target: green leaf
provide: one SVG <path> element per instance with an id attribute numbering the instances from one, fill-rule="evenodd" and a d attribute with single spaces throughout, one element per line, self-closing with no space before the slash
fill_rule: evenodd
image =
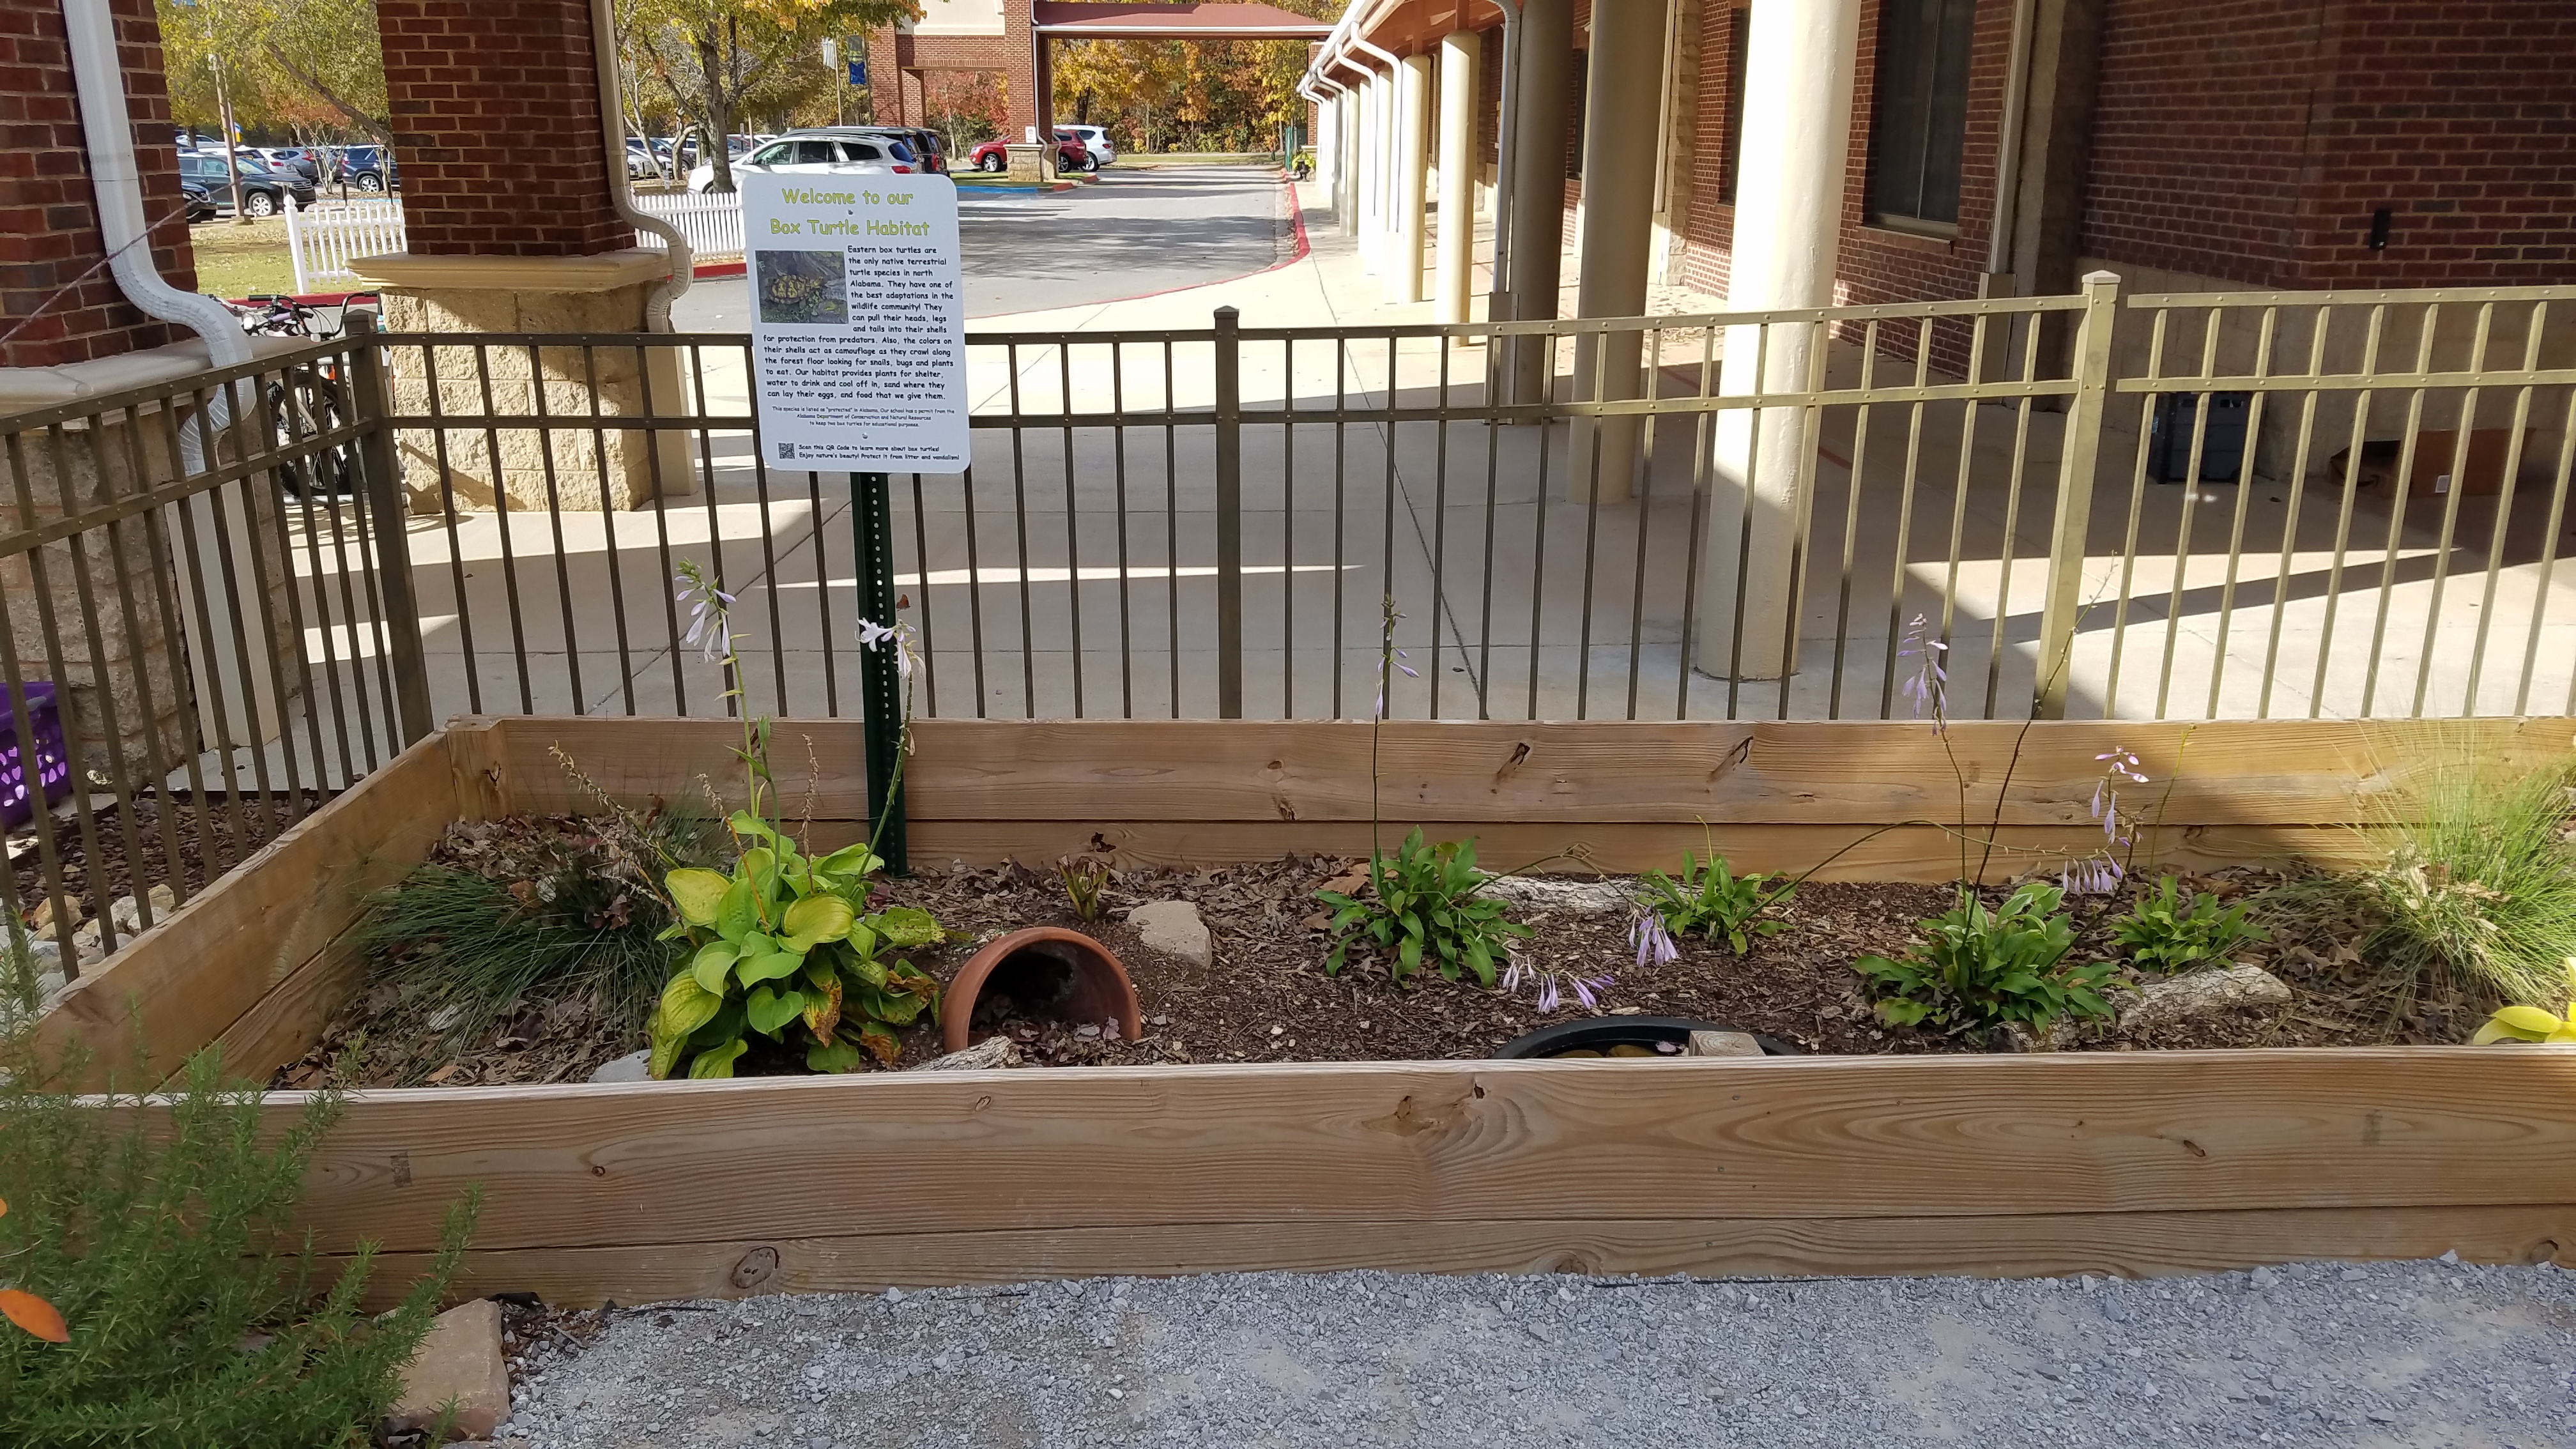
<path id="1" fill-rule="evenodd" d="M 714 922 L 716 929 L 729 938 L 740 938 L 758 929 L 764 924 L 760 917 L 758 899 L 754 887 L 747 879 L 737 878 L 731 882 L 717 907 Z"/>
<path id="2" fill-rule="evenodd" d="M 817 875 L 838 879 L 849 878 L 862 878 L 880 869 L 883 863 L 865 842 L 857 842 L 830 853 L 814 862 L 813 869 Z"/>
<path id="3" fill-rule="evenodd" d="M 798 990 L 775 991 L 766 984 L 752 988 L 745 1001 L 746 1019 L 755 1030 L 775 1038 L 784 1027 L 801 1015 L 805 1007 L 805 999 Z"/>
<path id="4" fill-rule="evenodd" d="M 867 986 L 881 988 L 886 984 L 887 978 L 886 966 L 872 955 L 854 955 L 843 961 L 841 969 L 846 975 Z"/>
<path id="5" fill-rule="evenodd" d="M 748 1043 L 737 1038 L 720 1045 L 700 1052 L 690 1062 L 689 1078 L 700 1080 L 733 1077 L 733 1063 L 747 1050 Z"/>
<path id="6" fill-rule="evenodd" d="M 727 824 L 737 834 L 747 835 L 775 844 L 780 840 L 777 830 L 768 823 L 744 810 L 737 809 L 728 817 Z"/>
<path id="7" fill-rule="evenodd" d="M 729 971 L 741 953 L 734 943 L 720 940 L 702 947 L 691 962 L 688 973 L 703 992 L 719 997 L 725 992 Z"/>
<path id="8" fill-rule="evenodd" d="M 1922 1003 L 1902 1000 L 1882 1000 L 1876 1004 L 1876 1009 L 1883 1019 L 1894 1025 L 1916 1025 L 1932 1014 L 1932 1008 Z"/>
<path id="9" fill-rule="evenodd" d="M 744 958 L 735 965 L 735 975 L 746 987 L 792 975 L 803 966 L 805 958 L 801 951 L 778 950 Z"/>
<path id="10" fill-rule="evenodd" d="M 682 920 L 691 925 L 706 926 L 718 923 L 718 911 L 733 883 L 724 876 L 710 870 L 682 867 L 670 872 L 665 876 L 665 886 Z"/>
<path id="11" fill-rule="evenodd" d="M 847 902 L 836 896 L 816 895 L 802 900 L 787 908 L 781 923 L 784 946 L 800 954 L 823 942 L 847 937 L 857 916 Z"/>
<path id="12" fill-rule="evenodd" d="M 865 918 L 865 922 L 888 946 L 898 950 L 920 949 L 945 941 L 946 933 L 929 911 L 920 908 L 897 906 L 874 913 Z"/>
<path id="13" fill-rule="evenodd" d="M 1408 974 L 1419 968 L 1421 959 L 1421 941 L 1417 932 L 1406 936 L 1399 948 L 1399 960 L 1403 971 Z"/>
<path id="14" fill-rule="evenodd" d="M 2520 1038 L 2530 1041 L 2545 1041 L 2563 1025 L 2560 1018 L 2542 1009 L 2526 1005 L 2509 1005 L 2496 1010 L 2490 1018 L 2491 1023 Z"/>
<path id="15" fill-rule="evenodd" d="M 857 1070 L 864 1064 L 865 1058 L 857 1046 L 836 1037 L 830 1041 L 819 1043 L 809 1048 L 806 1059 L 808 1070 L 818 1073 L 845 1073 Z"/>
<path id="16" fill-rule="evenodd" d="M 1335 945 L 1324 960 L 1324 971 L 1327 976 L 1337 976 L 1343 968 L 1345 952 L 1348 944 L 1346 940 Z"/>

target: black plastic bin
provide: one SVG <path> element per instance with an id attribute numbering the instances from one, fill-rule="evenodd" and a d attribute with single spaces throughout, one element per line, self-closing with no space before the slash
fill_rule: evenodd
<path id="1" fill-rule="evenodd" d="M 2202 397 L 2210 400 L 2198 476 L 2201 481 L 2237 482 L 2243 472 L 2252 394 L 2235 392 L 2201 394 L 2178 392 L 2158 394 L 2149 424 L 2147 474 L 2160 483 L 2182 482 L 2189 469 L 2194 429 Z"/>

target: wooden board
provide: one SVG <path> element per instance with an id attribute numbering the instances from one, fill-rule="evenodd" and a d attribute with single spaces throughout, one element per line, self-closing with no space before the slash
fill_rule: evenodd
<path id="1" fill-rule="evenodd" d="M 484 1185 L 480 1250 L 546 1250 L 765 1239 L 830 1223 L 852 1233 L 1019 1233 L 1218 1224 L 1996 1217 L 2313 1209 L 2544 1206 L 2576 1202 L 2576 1050 L 2377 1049 L 1663 1062 L 1284 1064 L 771 1079 L 719 1083 L 390 1091 L 359 1094 L 316 1161 L 305 1216 L 333 1250 L 370 1236 L 393 1252 L 428 1249 L 445 1206 L 470 1182 Z M 273 1112 L 292 1113 L 298 1094 L 276 1094 Z"/>
<path id="2" fill-rule="evenodd" d="M 279 1001 L 270 994 L 327 956 L 322 974 L 346 970 L 338 940 L 359 911 L 360 897 L 391 883 L 420 860 L 456 815 L 456 791 L 443 738 L 433 735 L 299 823 L 66 989 L 38 1026 L 38 1046 L 49 1055 L 77 1041 L 91 1054 L 84 1084 L 159 1082 L 191 1051 L 224 1035 L 248 1015 L 258 1019 L 232 1040 L 248 1053 L 226 1060 L 256 1077 L 303 1050 L 337 1000 L 327 991 L 300 990 Z M 301 1035 L 305 1041 L 271 1060 L 257 1059 Z"/>
<path id="3" fill-rule="evenodd" d="M 1613 873 L 1677 869 L 1684 855 L 1716 850 L 1740 870 L 1799 872 L 1820 866 L 1816 879 L 1946 883 L 1963 875 L 1959 835 L 1932 827 L 1902 827 L 1873 835 L 1867 828 L 1844 825 L 1516 824 L 1391 818 L 1378 834 L 1389 850 L 1418 824 L 1430 840 L 1475 840 L 1482 867 L 1580 873 L 1588 868 Z M 1179 868 L 1274 859 L 1289 853 L 1365 858 L 1372 844 L 1368 822 L 1298 823 L 1114 821 L 932 821 L 912 822 L 909 845 L 915 865 L 988 864 L 1008 859 L 1043 868 L 1069 853 L 1105 852 L 1121 867 Z M 2212 826 L 2162 831 L 2153 850 L 2140 851 L 2139 869 L 2205 869 L 2300 859 L 2331 866 L 2380 860 L 2367 837 L 2341 826 Z M 1982 832 L 1969 843 L 1964 870 L 1992 884 L 2034 872 L 2053 877 L 2066 860 L 2091 854 L 2103 841 L 2099 827 L 2005 827 L 1992 854 L 1982 850 Z M 817 844 L 838 844 L 845 838 L 818 824 Z"/>
<path id="4" fill-rule="evenodd" d="M 2389 1208 L 1923 1218 L 1592 1219 L 1443 1222 L 1338 1219 L 962 1233 L 924 1230 L 845 1236 L 795 1236 L 572 1249 L 481 1250 L 470 1253 L 456 1297 L 532 1291 L 551 1304 L 576 1307 L 792 1292 L 879 1292 L 885 1288 L 1012 1283 L 1043 1279 L 1281 1270 L 1750 1276 L 1839 1274 L 2045 1276 L 2085 1273 L 2140 1277 L 2219 1271 L 2287 1261 L 2424 1259 L 2455 1251 L 2467 1262 L 2576 1264 L 2576 1204 L 2476 1208 Z M 429 1261 L 425 1252 L 379 1255 L 369 1306 L 389 1306 Z"/>

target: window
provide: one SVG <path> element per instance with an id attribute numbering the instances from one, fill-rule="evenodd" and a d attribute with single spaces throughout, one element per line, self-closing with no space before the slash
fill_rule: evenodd
<path id="1" fill-rule="evenodd" d="M 854 142 L 844 142 L 841 147 L 845 159 L 850 162 L 874 162 L 883 158 L 876 146 Z"/>
<path id="2" fill-rule="evenodd" d="M 785 164 L 792 160 L 795 149 L 793 143 L 782 143 L 759 150 L 750 157 L 747 164 L 758 166 L 767 166 Z"/>
<path id="3" fill-rule="evenodd" d="M 1741 163 L 1751 15 L 1749 6 L 1738 6 L 1729 11 L 1730 25 L 1721 175 L 1719 187 L 1719 201 L 1730 206 L 1735 203 Z"/>
<path id="4" fill-rule="evenodd" d="M 839 160 L 834 142 L 823 140 L 806 140 L 795 143 L 795 162 L 799 164 L 835 164 Z"/>
<path id="5" fill-rule="evenodd" d="M 1958 217 L 1969 66 L 1975 15 L 1974 0 L 1883 0 L 1879 13 L 1875 98 L 1870 144 L 1869 202 L 1872 220 L 1904 229 L 1949 233 Z"/>

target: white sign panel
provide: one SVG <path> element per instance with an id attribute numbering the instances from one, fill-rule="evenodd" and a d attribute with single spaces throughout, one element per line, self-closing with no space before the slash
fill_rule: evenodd
<path id="1" fill-rule="evenodd" d="M 767 463 L 804 470 L 958 472 L 970 462 L 957 204 L 952 181 L 936 174 L 739 172 L 754 323 L 755 400 Z"/>

